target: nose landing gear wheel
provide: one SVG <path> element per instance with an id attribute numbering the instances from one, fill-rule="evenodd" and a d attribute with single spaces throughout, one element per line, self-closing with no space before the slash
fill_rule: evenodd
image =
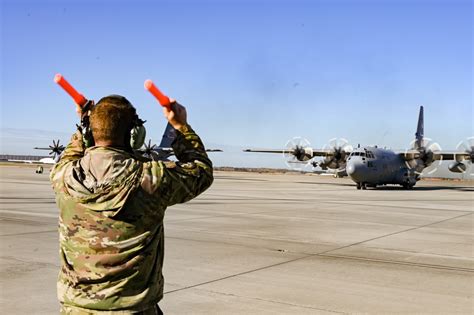
<path id="1" fill-rule="evenodd" d="M 361 183 L 356 183 L 357 190 L 360 190 L 361 188 Z"/>
<path id="2" fill-rule="evenodd" d="M 362 190 L 366 190 L 367 188 L 366 184 L 364 183 L 362 183 Z"/>

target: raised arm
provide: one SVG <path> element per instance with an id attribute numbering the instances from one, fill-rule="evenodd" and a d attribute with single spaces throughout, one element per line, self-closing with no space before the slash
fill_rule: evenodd
<path id="1" fill-rule="evenodd" d="M 82 133 L 79 127 L 78 130 L 73 134 L 69 143 L 61 155 L 59 160 L 54 166 L 52 170 L 50 175 L 50 179 L 52 183 L 54 190 L 61 189 L 62 177 L 64 174 L 64 172 L 68 165 L 84 156 L 84 152 L 86 148 L 83 139 Z M 81 119 L 84 119 L 81 107 L 77 105 L 76 112 Z"/>
<path id="2" fill-rule="evenodd" d="M 176 158 L 177 156 L 178 162 L 149 162 L 145 164 L 142 186 L 148 193 L 155 194 L 169 206 L 178 203 L 182 203 L 190 200 L 206 190 L 213 183 L 213 173 L 212 164 L 207 155 L 203 144 L 200 138 L 186 122 L 186 109 L 174 101 L 170 109 L 164 108 L 164 114 L 170 123 L 177 131 L 177 136 L 172 145 Z"/>

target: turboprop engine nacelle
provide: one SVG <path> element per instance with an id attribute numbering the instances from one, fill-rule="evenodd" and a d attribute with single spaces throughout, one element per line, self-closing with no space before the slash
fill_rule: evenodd
<path id="1" fill-rule="evenodd" d="M 460 162 L 452 162 L 448 167 L 448 168 L 451 172 L 458 173 L 462 173 L 466 171 L 466 165 Z"/>
<path id="2" fill-rule="evenodd" d="M 307 161 L 313 158 L 313 152 L 312 148 L 308 147 L 299 147 L 297 146 L 293 151 L 292 153 L 296 158 L 299 161 Z"/>

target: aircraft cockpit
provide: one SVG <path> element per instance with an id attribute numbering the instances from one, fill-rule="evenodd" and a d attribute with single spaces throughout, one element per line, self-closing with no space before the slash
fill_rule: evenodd
<path id="1" fill-rule="evenodd" d="M 364 158 L 373 159 L 375 158 L 375 156 L 372 151 L 371 151 L 365 150 L 367 151 L 355 151 L 350 154 L 349 157 L 352 157 L 359 156 Z"/>

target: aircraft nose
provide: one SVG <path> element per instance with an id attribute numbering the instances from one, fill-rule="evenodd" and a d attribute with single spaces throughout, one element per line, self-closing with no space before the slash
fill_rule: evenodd
<path id="1" fill-rule="evenodd" d="M 349 163 L 346 168 L 347 174 L 353 179 L 357 181 L 361 176 L 363 173 L 363 171 L 364 165 L 356 163 Z"/>

